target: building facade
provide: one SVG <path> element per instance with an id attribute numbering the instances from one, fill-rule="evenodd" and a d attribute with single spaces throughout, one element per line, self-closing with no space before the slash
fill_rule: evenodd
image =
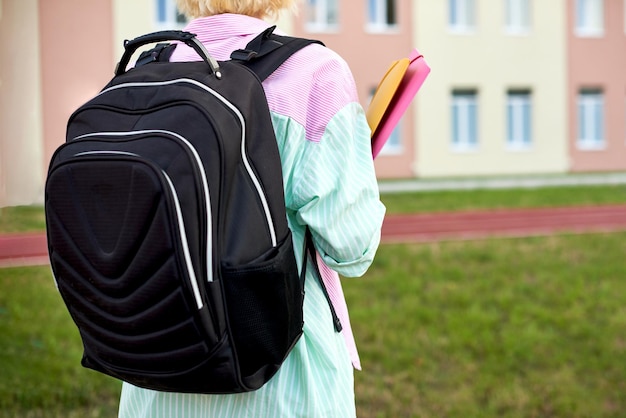
<path id="1" fill-rule="evenodd" d="M 433 70 L 416 98 L 392 144 L 376 161 L 378 177 L 433 177 L 483 175 L 510 175 L 625 170 L 626 163 L 626 0 L 556 0 L 548 2 L 536 0 L 368 0 L 356 8 L 353 2 L 334 0 L 308 0 L 303 13 L 295 21 L 295 33 L 319 38 L 338 51 L 351 64 L 365 106 L 371 88 L 388 63 L 417 46 Z"/>
<path id="2" fill-rule="evenodd" d="M 354 75 L 362 105 L 366 107 L 380 79 L 391 62 L 401 57 L 408 56 L 415 43 L 414 19 L 415 1 L 362 1 L 359 7 L 355 7 L 354 1 L 316 1 L 308 0 L 293 22 L 293 35 L 319 39 L 346 59 Z M 415 106 L 411 106 L 377 161 L 377 174 L 381 177 L 413 177 L 415 173 L 413 168 L 415 155 Z"/>
<path id="3" fill-rule="evenodd" d="M 570 158 L 569 170 L 575 172 L 602 171 L 622 171 L 626 169 L 626 0 L 567 0 L 567 11 L 568 67 L 567 71 L 568 93 L 567 101 L 569 142 L 568 154 Z"/>
<path id="4" fill-rule="evenodd" d="M 535 174 L 626 170 L 626 0 L 343 0 L 303 0 L 298 16 L 282 16 L 278 26 L 294 35 L 319 39 L 346 59 L 354 74 L 361 102 L 365 108 L 379 80 L 392 61 L 407 55 L 416 46 L 433 70 L 375 164 L 379 178 L 397 178 Z M 0 137 L 0 207 L 42 202 L 46 168 L 54 150 L 64 141 L 66 122 L 73 110 L 96 93 L 111 77 L 125 40 L 150 31 L 183 26 L 173 0 L 0 0 Z"/>
<path id="5" fill-rule="evenodd" d="M 545 173 L 567 172 L 566 59 L 564 0 L 545 2 L 518 1 L 488 0 L 418 0 L 415 24 L 415 41 L 423 51 L 433 69 L 422 91 L 418 93 L 417 128 L 415 132 L 416 148 L 414 169 L 417 176 L 424 177 Z"/>

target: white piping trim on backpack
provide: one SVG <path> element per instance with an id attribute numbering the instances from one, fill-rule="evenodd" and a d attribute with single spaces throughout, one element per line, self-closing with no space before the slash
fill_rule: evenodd
<path id="1" fill-rule="evenodd" d="M 102 150 L 100 151 L 87 151 L 78 153 L 74 155 L 74 157 L 78 157 L 90 155 L 98 155 L 107 154 L 131 156 L 136 157 L 141 157 L 137 154 L 135 153 L 113 150 Z"/>
<path id="2" fill-rule="evenodd" d="M 205 195 L 207 218 L 207 256 L 207 282 L 213 282 L 212 255 L 212 225 L 211 202 L 209 189 L 205 171 L 199 155 L 194 146 L 186 139 L 177 133 L 165 130 L 138 130 L 140 131 L 118 132 L 102 132 L 85 134 L 74 138 L 76 140 L 96 136 L 121 136 L 138 135 L 154 133 L 158 133 L 170 135 L 179 139 L 185 143 L 192 153 L 200 170 L 204 194 Z"/>
<path id="3" fill-rule="evenodd" d="M 221 95 L 207 86 L 193 79 L 181 78 L 180 79 L 158 82 L 141 82 L 125 83 L 110 87 L 102 91 L 98 96 L 113 90 L 131 87 L 162 86 L 180 83 L 186 83 L 194 85 L 205 90 L 217 98 L 233 111 L 238 118 L 242 126 L 241 149 L 241 156 L 247 171 L 256 189 L 264 210 L 268 226 L 273 247 L 277 247 L 277 239 L 274 225 L 265 195 L 259 181 L 253 171 L 249 162 L 245 151 L 246 131 L 246 124 L 242 114 L 234 105 Z"/>
<path id="4" fill-rule="evenodd" d="M 170 178 L 164 170 L 160 170 L 166 180 L 170 189 L 175 206 L 177 223 L 181 236 L 181 241 L 185 263 L 198 309 L 201 309 L 204 305 L 200 293 L 197 277 L 194 271 L 189 250 L 185 227 L 179 200 L 176 190 Z M 139 155 L 134 153 L 114 150 L 108 151 L 88 151 L 75 154 L 74 156 L 101 155 L 101 154 L 120 155 L 142 157 Z"/>
<path id="5" fill-rule="evenodd" d="M 203 304 L 198 284 L 197 278 L 194 271 L 189 250 L 182 213 L 179 200 L 174 186 L 168 175 L 163 170 L 162 172 L 169 185 L 174 198 L 178 221 L 185 261 L 193 290 L 197 306 L 199 310 L 203 307 Z"/>

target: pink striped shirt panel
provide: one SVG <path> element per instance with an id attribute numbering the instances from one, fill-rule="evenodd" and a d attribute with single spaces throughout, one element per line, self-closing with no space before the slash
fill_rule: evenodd
<path id="1" fill-rule="evenodd" d="M 297 52 L 263 82 L 270 110 L 275 113 L 288 117 L 305 127 L 306 139 L 311 141 L 320 142 L 327 125 L 337 112 L 350 103 L 358 102 L 358 96 L 354 79 L 347 63 L 332 50 L 321 45 L 314 44 L 306 47 L 302 50 Z M 204 44 L 211 55 L 219 61 L 229 60 L 232 51 L 243 48 L 257 35 L 267 28 L 269 24 L 261 20 L 244 17 L 250 33 L 246 35 L 232 33 L 231 27 L 241 27 L 241 16 L 233 15 L 223 15 L 218 19 L 213 19 L 210 24 L 203 24 L 203 18 L 192 21 L 184 30 L 197 34 L 198 39 Z M 194 61 L 200 59 L 194 50 L 180 44 L 172 56 L 172 61 Z M 278 30 L 274 33 L 282 34 Z"/>

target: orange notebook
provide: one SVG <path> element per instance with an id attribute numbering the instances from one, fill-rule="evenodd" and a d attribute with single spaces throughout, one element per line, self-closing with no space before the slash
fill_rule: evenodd
<path id="1" fill-rule="evenodd" d="M 381 80 L 366 111 L 367 118 L 372 134 L 371 138 L 373 158 L 377 156 L 408 107 L 430 72 L 430 68 L 420 53 L 415 48 L 408 58 L 403 58 L 392 62 L 387 71 Z"/>

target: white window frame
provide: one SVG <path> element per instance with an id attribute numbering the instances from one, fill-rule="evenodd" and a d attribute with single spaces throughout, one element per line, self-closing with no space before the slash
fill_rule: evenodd
<path id="1" fill-rule="evenodd" d="M 309 32 L 337 32 L 339 25 L 339 0 L 306 0 L 304 5 L 305 9 L 305 29 Z M 333 10 L 335 14 L 335 22 L 331 22 Z"/>
<path id="2" fill-rule="evenodd" d="M 367 4 L 367 18 L 366 31 L 376 33 L 395 31 L 397 31 L 398 25 L 398 8 L 397 10 L 398 0 L 365 0 Z M 388 16 L 388 10 L 393 8 L 393 16 Z M 372 17 L 372 10 L 374 15 Z"/>
<path id="3" fill-rule="evenodd" d="M 605 19 L 604 14 L 605 9 L 604 4 L 604 0 L 575 0 L 575 7 L 574 11 L 575 15 L 575 34 L 580 37 L 600 37 L 604 36 Z"/>
<path id="4" fill-rule="evenodd" d="M 185 27 L 187 21 L 183 22 L 179 21 L 179 14 L 175 0 L 154 0 L 155 10 L 155 26 L 157 30 L 181 29 Z"/>
<path id="5" fill-rule="evenodd" d="M 531 0 L 504 0 L 504 11 L 505 33 L 512 35 L 528 35 L 531 30 Z"/>
<path id="6" fill-rule="evenodd" d="M 478 150 L 479 140 L 478 93 L 474 90 L 452 90 L 451 101 L 451 147 L 454 152 L 470 152 Z"/>
<path id="7" fill-rule="evenodd" d="M 599 150 L 604 149 L 606 145 L 605 130 L 605 103 L 603 90 L 597 89 L 581 89 L 578 94 L 577 105 L 577 147 L 581 150 Z"/>
<path id="8" fill-rule="evenodd" d="M 463 34 L 474 33 L 476 29 L 476 17 L 477 13 L 476 6 L 476 0 L 448 0 L 448 27 L 451 32 Z"/>
<path id="9" fill-rule="evenodd" d="M 532 98 L 530 90 L 510 90 L 507 94 L 507 109 L 506 114 L 507 119 L 506 124 L 507 134 L 506 141 L 507 149 L 513 151 L 520 151 L 529 150 L 532 146 L 533 141 L 532 134 L 533 127 L 532 120 Z"/>

